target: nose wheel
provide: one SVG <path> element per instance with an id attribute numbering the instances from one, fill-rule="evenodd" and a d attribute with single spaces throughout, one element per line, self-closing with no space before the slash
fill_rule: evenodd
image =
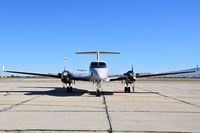
<path id="1" fill-rule="evenodd" d="M 100 97 L 100 91 L 101 90 L 97 89 L 96 94 L 97 97 Z"/>
<path id="2" fill-rule="evenodd" d="M 99 97 L 101 96 L 100 92 L 101 86 L 101 82 L 98 82 L 96 83 L 97 87 L 96 92 L 96 96 Z"/>

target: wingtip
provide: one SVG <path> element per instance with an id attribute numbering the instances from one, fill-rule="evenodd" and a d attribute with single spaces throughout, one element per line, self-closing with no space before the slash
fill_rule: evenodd
<path id="1" fill-rule="evenodd" d="M 5 66 L 3 64 L 2 68 L 2 72 L 5 72 Z"/>

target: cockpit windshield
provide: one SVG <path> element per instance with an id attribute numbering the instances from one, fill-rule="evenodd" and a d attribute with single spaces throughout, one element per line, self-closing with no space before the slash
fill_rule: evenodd
<path id="1" fill-rule="evenodd" d="M 90 68 L 106 68 L 106 63 L 104 62 L 93 62 L 90 64 Z"/>

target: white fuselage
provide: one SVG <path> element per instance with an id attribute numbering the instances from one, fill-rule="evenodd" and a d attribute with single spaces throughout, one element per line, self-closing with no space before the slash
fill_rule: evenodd
<path id="1" fill-rule="evenodd" d="M 91 62 L 89 72 L 90 70 L 90 80 L 96 82 L 103 82 L 108 81 L 108 69 L 105 62 L 95 61 L 97 62 Z"/>

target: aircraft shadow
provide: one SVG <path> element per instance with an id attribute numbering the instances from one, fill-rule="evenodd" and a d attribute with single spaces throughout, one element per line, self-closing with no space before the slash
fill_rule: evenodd
<path id="1" fill-rule="evenodd" d="M 74 88 L 73 87 L 72 92 L 66 92 L 68 91 L 60 87 L 55 87 L 57 88 L 53 87 L 31 87 L 34 88 L 52 88 L 52 90 L 44 91 L 30 91 L 24 95 L 43 95 L 58 96 L 64 96 L 62 97 L 69 96 L 81 96 L 85 94 L 87 94 L 96 96 L 96 91 L 90 91 L 83 89 L 78 88 Z M 106 95 L 111 95 L 115 94 L 113 92 L 103 91 L 102 90 L 101 94 Z"/>
<path id="2" fill-rule="evenodd" d="M 22 88 L 37 88 L 46 89 L 44 88 L 48 89 L 52 89 L 53 90 L 45 91 L 23 91 L 28 93 L 24 94 L 27 95 L 44 95 L 59 96 L 80 96 L 84 94 L 87 94 L 96 96 L 96 91 L 90 91 L 83 89 L 79 88 L 75 88 L 71 89 L 74 91 L 70 92 L 67 92 L 67 90 L 62 88 L 63 87 L 19 87 Z M 116 92 L 105 91 L 102 91 L 101 94 L 106 95 L 112 95 Z"/>
<path id="3" fill-rule="evenodd" d="M 24 95 L 47 95 L 51 96 L 64 97 L 68 96 L 70 97 L 77 96 L 81 96 L 85 94 L 87 94 L 91 95 L 96 96 L 96 91 L 89 91 L 84 89 L 78 88 L 73 88 L 73 91 L 72 92 L 68 92 L 64 89 L 60 87 L 18 87 L 21 88 L 32 88 L 51 89 L 53 90 L 41 91 L 22 91 L 24 90 L 20 91 L 13 91 L 15 90 L 7 91 L 0 91 L 0 93 L 24 93 Z M 128 94 L 126 93 L 125 93 L 121 90 L 122 91 L 101 91 L 101 94 L 104 95 L 114 95 L 115 93 L 119 93 Z M 139 92 L 137 91 L 133 93 L 128 93 L 129 94 L 159 94 L 159 92 Z"/>
<path id="4" fill-rule="evenodd" d="M 52 90 L 44 91 L 30 91 L 27 93 L 24 94 L 27 95 L 47 95 L 51 96 L 64 97 L 68 96 L 70 97 L 77 96 L 81 96 L 89 91 L 83 89 L 73 88 L 73 91 L 71 92 L 67 92 L 67 90 L 59 87 L 31 87 L 34 88 L 52 88 Z"/>

